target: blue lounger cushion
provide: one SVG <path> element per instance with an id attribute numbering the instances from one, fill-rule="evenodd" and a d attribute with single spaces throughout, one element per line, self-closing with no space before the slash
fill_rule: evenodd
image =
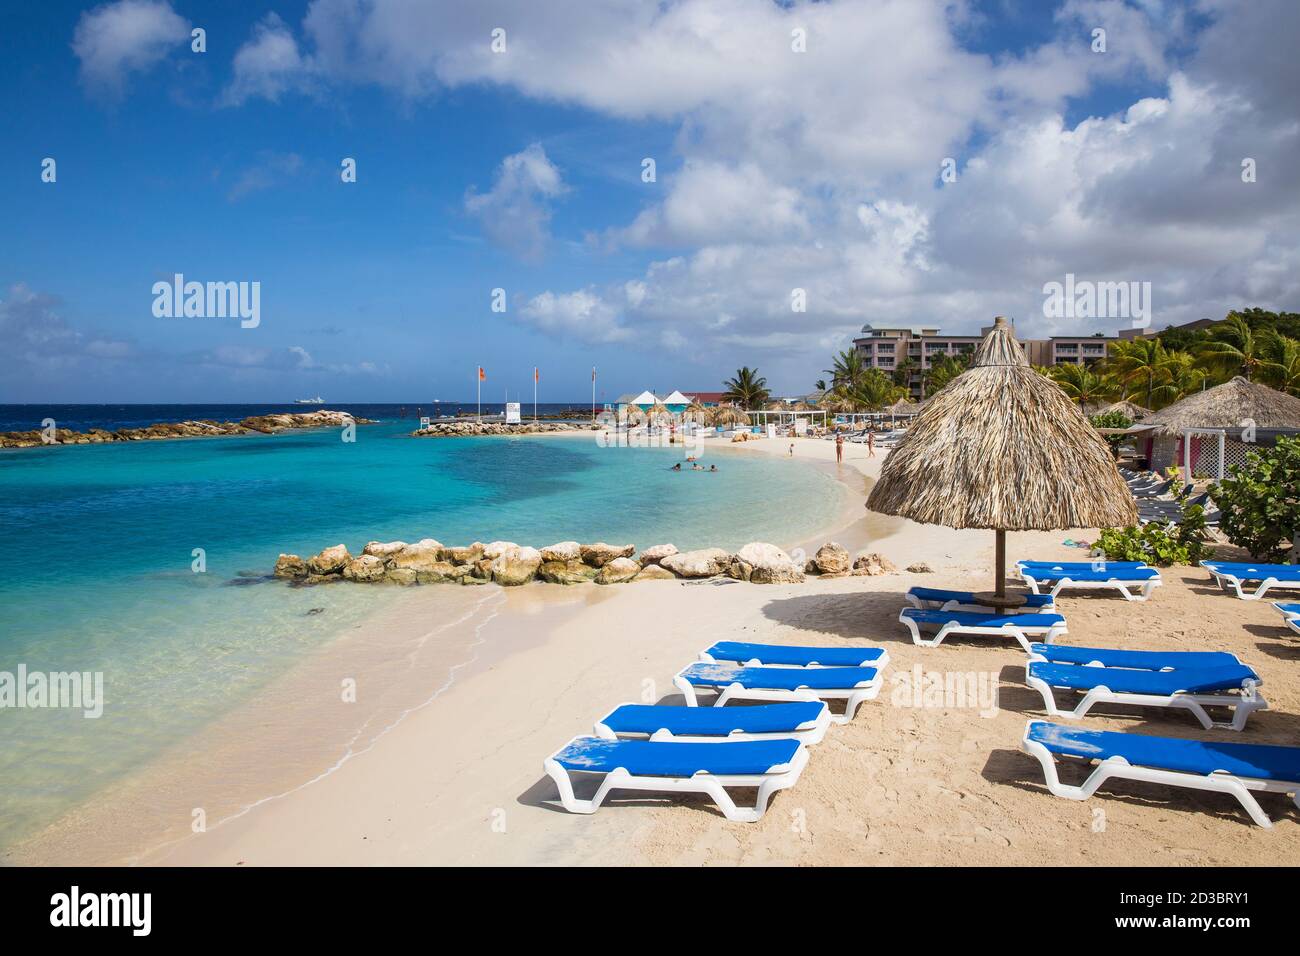
<path id="1" fill-rule="evenodd" d="M 1000 627 L 1006 625 L 1023 628 L 1044 629 L 1065 623 L 1062 615 L 1051 613 L 1009 614 L 1005 615 L 991 614 L 975 611 L 965 611 L 953 610 L 949 611 L 907 608 L 902 613 L 915 622 L 942 625 L 953 621 L 963 626 L 980 627 Z"/>
<path id="2" fill-rule="evenodd" d="M 1274 603 L 1274 607 L 1285 616 L 1300 616 L 1300 603 Z"/>
<path id="3" fill-rule="evenodd" d="M 760 775 L 788 765 L 802 745 L 796 740 L 733 741 L 713 743 L 657 742 L 637 740 L 611 741 L 593 737 L 575 739 L 552 759 L 569 771 L 607 773 L 621 768 L 636 776 L 690 777 L 700 773 L 716 775 Z"/>
<path id="4" fill-rule="evenodd" d="M 957 591 L 924 587 L 913 587 L 907 592 L 919 600 L 943 603 L 954 601 L 960 604 L 970 605 L 975 604 L 975 592 Z M 1039 595 L 1027 594 L 1025 607 L 1037 608 L 1054 604 L 1053 598 L 1049 595 Z"/>
<path id="5" fill-rule="evenodd" d="M 874 681 L 877 675 L 877 668 L 867 667 L 781 668 L 769 667 L 736 667 L 713 663 L 704 662 L 691 665 L 680 674 L 693 686 L 712 687 L 725 687 L 736 682 L 747 688 L 782 690 L 796 690 L 800 688 L 815 690 L 831 690 L 849 688 Z"/>
<path id="6" fill-rule="evenodd" d="M 742 662 L 759 659 L 764 665 L 783 665 L 806 666 L 811 665 L 857 667 L 879 661 L 886 653 L 881 647 L 809 647 L 721 641 L 708 648 L 704 653 L 714 660 Z"/>
<path id="7" fill-rule="evenodd" d="M 1224 652 L 1206 652 L 1184 651 L 1166 652 L 1085 647 L 1036 643 L 1031 645 L 1031 654 L 1050 662 L 1077 665 L 1085 665 L 1096 662 L 1108 668 L 1129 668 L 1152 671 L 1197 667 L 1210 667 L 1240 663 L 1234 655 Z"/>
<path id="8" fill-rule="evenodd" d="M 1243 580 L 1261 580 L 1272 577 L 1282 580 L 1300 579 L 1300 565 L 1258 564 L 1215 562 L 1201 562 L 1208 569 Z"/>
<path id="9" fill-rule="evenodd" d="M 1147 567 L 1126 567 L 1118 568 L 1108 565 L 1105 571 L 1095 571 L 1088 569 L 1051 569 L 1044 567 L 1031 567 L 1023 569 L 1025 577 L 1031 577 L 1040 581 L 1067 578 L 1076 582 L 1100 582 L 1119 581 L 1130 582 L 1145 581 L 1159 578 L 1158 570 Z"/>
<path id="10" fill-rule="evenodd" d="M 599 722 L 617 734 L 653 734 L 661 730 L 677 736 L 726 736 L 733 733 L 762 734 L 793 733 L 813 727 L 827 706 L 821 702 L 782 702 L 778 703 L 742 707 L 714 708 L 629 704 L 618 707 Z"/>
<path id="11" fill-rule="evenodd" d="M 1243 777 L 1284 782 L 1300 781 L 1300 747 L 1203 741 L 1081 729 L 1035 720 L 1027 728 L 1026 739 L 1040 744 L 1052 753 L 1086 759 L 1104 760 L 1110 757 L 1121 757 L 1131 765 L 1173 771 L 1205 775 L 1220 771 Z"/>
<path id="12" fill-rule="evenodd" d="M 1116 693 L 1144 694 L 1166 696 L 1180 692 L 1205 694 L 1242 688 L 1245 681 L 1259 681 L 1258 675 L 1249 667 L 1239 664 L 1210 667 L 1185 668 L 1171 671 L 1136 670 L 1127 668 L 1095 667 L 1037 661 L 1028 664 L 1028 675 L 1042 680 L 1050 686 L 1084 691 L 1103 686 Z"/>
<path id="13" fill-rule="evenodd" d="M 1146 562 L 1126 562 L 1103 560 L 1093 561 L 1083 561 L 1079 562 L 1063 561 L 1058 562 L 1025 560 L 1017 561 L 1017 566 L 1022 567 L 1047 568 L 1061 570 L 1067 569 L 1078 570 L 1089 570 L 1099 565 L 1108 568 L 1128 568 L 1147 567 Z"/>

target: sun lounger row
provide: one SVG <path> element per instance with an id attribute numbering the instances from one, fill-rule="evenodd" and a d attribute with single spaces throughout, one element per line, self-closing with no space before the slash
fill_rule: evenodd
<path id="1" fill-rule="evenodd" d="M 1232 591 L 1242 600 L 1260 600 L 1270 589 L 1300 589 L 1300 565 L 1212 561 L 1202 561 L 1201 566 L 1207 569 L 1213 579 L 1222 589 Z M 1252 591 L 1246 582 L 1259 582 Z"/>
<path id="2" fill-rule="evenodd" d="M 860 703 L 878 696 L 888 655 L 883 648 L 815 648 L 720 641 L 699 654 L 701 659 L 673 677 L 688 706 L 622 704 L 596 722 L 593 735 L 576 737 L 543 761 L 545 771 L 555 782 L 566 811 L 593 814 L 611 791 L 698 792 L 711 796 L 728 820 L 750 823 L 761 818 L 773 793 L 794 785 L 808 760 L 807 746 L 821 742 L 830 724 L 850 721 Z M 590 800 L 576 797 L 572 774 L 595 774 L 603 779 Z M 754 806 L 738 807 L 727 790 L 734 788 L 757 788 Z M 844 699 L 845 714 L 833 715 L 825 700 Z M 732 700 L 765 701 L 755 706 L 725 707 Z M 701 693 L 712 693 L 712 707 L 699 707 Z"/>

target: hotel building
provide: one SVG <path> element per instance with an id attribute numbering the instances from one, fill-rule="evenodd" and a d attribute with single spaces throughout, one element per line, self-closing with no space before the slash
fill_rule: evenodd
<path id="1" fill-rule="evenodd" d="M 907 361 L 912 370 L 908 384 L 912 399 L 919 400 L 922 396 L 922 373 L 941 355 L 956 356 L 971 353 L 992 327 L 982 328 L 979 335 L 944 335 L 939 329 L 922 327 L 878 328 L 868 324 L 863 327 L 861 336 L 854 339 L 853 344 L 866 366 L 876 368 L 891 375 Z M 1030 364 L 1042 366 L 1069 364 L 1092 364 L 1107 357 L 1110 342 L 1136 338 L 1149 331 L 1144 329 L 1126 329 L 1115 335 L 1107 336 L 1101 333 L 1086 337 L 1056 336 L 1041 340 L 1021 340 Z"/>

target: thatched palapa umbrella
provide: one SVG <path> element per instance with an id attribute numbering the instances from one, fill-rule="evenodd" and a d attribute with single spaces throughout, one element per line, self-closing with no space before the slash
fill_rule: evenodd
<path id="1" fill-rule="evenodd" d="M 734 424 L 749 425 L 751 420 L 744 411 L 734 406 L 724 405 L 715 410 L 713 417 L 714 423 L 720 425 Z"/>
<path id="2" fill-rule="evenodd" d="M 1005 593 L 1005 531 L 1127 526 L 1136 523 L 1136 505 L 1114 462 L 1110 448 L 1076 406 L 1054 382 L 1034 372 L 1006 320 L 1000 316 L 973 355 L 972 366 L 924 404 L 904 438 L 887 457 L 866 505 L 873 511 L 956 528 L 982 528 L 996 531 L 995 592 L 979 596 L 982 603 L 1001 609 L 1021 605 L 1024 598 Z"/>
<path id="3" fill-rule="evenodd" d="M 1176 435 L 1189 429 L 1206 428 L 1240 429 L 1248 419 L 1258 428 L 1300 428 L 1300 399 L 1286 393 L 1237 376 L 1228 382 L 1191 395 L 1149 416 L 1143 424 L 1154 426 L 1158 434 Z"/>

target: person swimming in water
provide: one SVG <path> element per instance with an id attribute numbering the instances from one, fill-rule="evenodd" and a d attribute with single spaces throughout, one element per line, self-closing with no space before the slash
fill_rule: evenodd
<path id="1" fill-rule="evenodd" d="M 682 464 L 679 462 L 673 465 L 670 470 L 680 472 L 682 469 Z"/>
<path id="2" fill-rule="evenodd" d="M 716 464 L 710 466 L 709 471 L 712 472 L 716 473 L 718 470 Z"/>

